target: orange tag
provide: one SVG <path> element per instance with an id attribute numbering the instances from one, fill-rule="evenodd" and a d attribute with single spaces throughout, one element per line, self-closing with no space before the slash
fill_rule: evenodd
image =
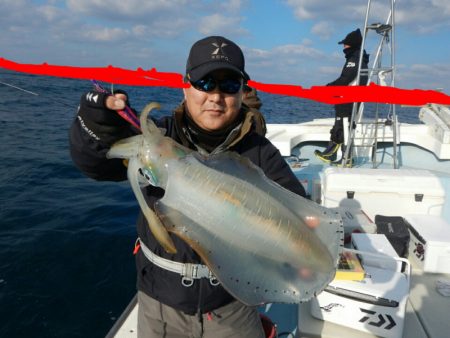
<path id="1" fill-rule="evenodd" d="M 138 241 L 135 245 L 133 252 L 133 255 L 136 255 L 140 248 L 140 244 Z"/>

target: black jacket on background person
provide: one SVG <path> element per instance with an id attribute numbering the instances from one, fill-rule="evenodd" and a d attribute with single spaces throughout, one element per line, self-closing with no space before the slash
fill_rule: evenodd
<path id="1" fill-rule="evenodd" d="M 343 67 L 340 77 L 332 82 L 328 83 L 327 86 L 346 86 L 350 84 L 355 80 L 357 76 L 359 60 L 360 56 L 360 47 L 355 48 L 351 47 L 344 50 L 346 61 Z M 342 104 L 335 105 L 336 117 L 347 117 L 351 116 L 352 111 L 353 103 L 348 103 Z M 369 55 L 364 51 L 362 62 L 361 69 L 367 69 L 369 61 Z M 366 85 L 368 77 L 365 73 L 364 76 L 361 76 L 359 85 Z"/>
<path id="2" fill-rule="evenodd" d="M 220 285 L 212 286 L 207 278 L 196 279 L 191 287 L 182 286 L 180 275 L 163 269 L 149 262 L 140 249 L 136 255 L 137 279 L 137 288 L 151 297 L 163 303 L 192 316 L 199 311 L 206 313 L 229 303 L 235 299 Z M 305 197 L 305 191 L 276 148 L 264 137 L 255 132 L 255 122 L 253 113 L 243 104 L 237 126 L 231 132 L 236 136 L 224 144 L 219 145 L 217 149 L 234 151 L 248 159 L 263 170 L 266 176 L 285 188 Z M 118 181 L 127 179 L 126 168 L 120 159 L 106 159 L 106 154 L 110 146 L 90 134 L 79 115 L 88 114 L 90 109 L 84 102 L 84 95 L 77 115 L 71 127 L 70 134 L 70 148 L 73 161 L 82 172 L 93 179 Z M 190 246 L 174 235 L 170 234 L 177 249 L 177 254 L 169 254 L 160 246 L 151 233 L 145 218 L 141 211 L 137 221 L 137 232 L 142 242 L 151 250 L 159 256 L 178 262 L 189 263 L 201 263 L 200 257 L 192 250 Z M 185 108 L 182 103 L 174 112 L 172 116 L 166 117 L 154 122 L 160 127 L 166 129 L 166 135 L 187 147 L 198 151 L 194 138 L 200 143 L 206 141 L 199 136 L 195 137 L 189 127 L 189 121 L 186 117 Z M 149 206 L 153 207 L 155 201 L 163 196 L 164 192 L 160 187 L 147 186 L 143 192 Z M 123 125 L 122 138 L 136 134 L 128 125 Z M 108 112 L 116 114 L 113 110 Z"/>

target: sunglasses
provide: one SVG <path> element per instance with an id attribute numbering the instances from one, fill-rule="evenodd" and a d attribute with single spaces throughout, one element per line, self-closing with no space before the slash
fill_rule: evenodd
<path id="1" fill-rule="evenodd" d="M 240 79 L 236 79 L 230 78 L 219 80 L 211 76 L 206 76 L 198 81 L 192 82 L 191 80 L 191 85 L 196 89 L 205 92 L 210 92 L 216 89 L 217 85 L 221 92 L 228 94 L 236 94 L 241 89 L 242 83 Z"/>

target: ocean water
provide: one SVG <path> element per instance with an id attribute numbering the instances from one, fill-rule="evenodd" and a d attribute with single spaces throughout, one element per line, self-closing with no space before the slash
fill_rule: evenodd
<path id="1" fill-rule="evenodd" d="M 81 94 L 91 88 L 90 82 L 85 81 L 36 76 L 0 70 L 0 81 L 20 87 L 38 94 L 34 95 L 0 84 L 0 337 L 104 337 L 135 293 L 135 270 L 132 252 L 135 240 L 135 222 L 139 208 L 127 183 L 97 182 L 83 176 L 72 163 L 68 148 L 68 129 L 74 117 Z M 259 93 L 264 104 L 262 109 L 268 123 L 293 123 L 333 116 L 333 107 L 302 99 Z M 182 99 L 182 90 L 161 88 L 121 87 L 128 91 L 132 105 L 139 110 L 149 101 L 156 100 L 162 104 L 162 110 L 157 114 L 168 114 Z M 402 120 L 412 123 L 417 122 L 417 109 L 398 109 Z"/>

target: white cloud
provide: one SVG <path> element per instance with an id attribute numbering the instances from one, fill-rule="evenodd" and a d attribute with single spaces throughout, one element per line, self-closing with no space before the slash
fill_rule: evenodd
<path id="1" fill-rule="evenodd" d="M 306 45 L 300 44 L 299 45 L 293 44 L 289 44 L 285 45 L 279 46 L 273 49 L 273 54 L 280 56 L 291 56 L 312 58 L 316 58 L 322 56 L 323 56 L 323 52 L 320 51 L 312 47 Z"/>
<path id="2" fill-rule="evenodd" d="M 0 30 L 3 32 L 0 35 L 0 54 L 7 58 L 10 54 L 16 54 L 21 50 L 28 50 L 28 53 L 22 53 L 21 57 L 26 58 L 31 58 L 39 53 L 43 53 L 46 48 L 57 45 L 55 41 L 60 35 L 65 33 L 71 21 L 71 17 L 59 8 L 45 4 L 41 5 L 35 4 L 29 0 L 19 0 L 15 1 L 3 0 L 0 3 L 0 12 L 4 14 L 0 22 Z"/>
<path id="3" fill-rule="evenodd" d="M 73 11 L 86 14 L 97 17 L 109 18 L 111 17 L 125 20 L 134 19 L 140 19 L 145 18 L 149 21 L 155 19 L 157 14 L 164 12 L 176 12 L 188 4 L 188 0 L 150 0 L 152 1 L 141 0 L 68 0 L 67 3 L 68 8 Z"/>
<path id="4" fill-rule="evenodd" d="M 240 13 L 248 4 L 248 0 L 235 0 L 228 2 L 213 0 L 124 0 L 52 0 L 36 2 L 32 0 L 0 0 L 0 12 L 9 14 L 3 16 L 0 22 L 0 56 L 22 62 L 47 62 L 56 64 L 87 65 L 98 65 L 113 64 L 123 67 L 133 67 L 147 65 L 168 71 L 175 71 L 183 69 L 177 65 L 184 65 L 188 46 L 203 34 L 221 34 L 233 38 L 249 33 L 241 27 L 243 18 Z"/>
<path id="5" fill-rule="evenodd" d="M 127 27 L 130 31 L 130 37 L 145 38 L 148 40 L 152 38 L 168 38 L 179 37 L 193 25 L 188 19 L 189 15 L 198 5 L 198 1 L 176 0 L 154 0 L 150 1 L 140 0 L 67 0 L 68 8 L 73 14 L 77 15 L 79 21 L 86 23 L 93 21 L 91 20 L 101 21 L 111 29 L 122 27 Z"/>
<path id="6" fill-rule="evenodd" d="M 450 2 L 446 0 L 410 0 L 406 3 L 399 2 L 396 13 L 396 20 L 399 25 L 406 25 L 419 33 L 424 34 L 437 31 L 443 27 L 450 27 Z"/>
<path id="7" fill-rule="evenodd" d="M 332 35 L 334 30 L 333 25 L 329 22 L 324 21 L 320 21 L 312 27 L 311 32 L 316 35 L 320 37 L 322 39 L 328 40 Z"/>
<path id="8" fill-rule="evenodd" d="M 335 66 L 323 66 L 319 67 L 319 72 L 325 75 L 328 75 L 330 79 L 330 83 L 331 82 L 333 77 L 337 78 L 339 75 L 342 69 L 342 67 Z"/>
<path id="9" fill-rule="evenodd" d="M 300 20 L 306 20 L 317 19 L 331 21 L 337 23 L 343 23 L 354 22 L 362 26 L 366 11 L 367 2 L 359 0 L 336 0 L 332 2 L 325 0 L 286 0 L 285 2 L 294 12 L 296 17 Z M 399 25 L 405 25 L 415 31 L 424 33 L 435 31 L 441 27 L 446 26 L 450 26 L 450 1 L 446 0 L 408 0 L 408 1 L 396 1 L 396 23 Z M 373 1 L 372 5 L 371 15 L 368 22 L 384 22 L 390 9 L 390 2 Z"/>
<path id="10" fill-rule="evenodd" d="M 94 42 L 115 42 L 127 39 L 130 35 L 130 31 L 125 29 L 118 28 L 96 27 L 86 27 L 81 31 L 84 39 Z"/>
<path id="11" fill-rule="evenodd" d="M 244 52 L 246 56 L 246 62 L 249 74 L 258 74 L 258 81 L 274 83 L 274 82 L 282 82 L 291 84 L 296 83 L 306 86 L 316 84 L 320 81 L 317 76 L 319 67 L 315 63 L 321 63 L 330 58 L 319 50 L 310 46 L 307 41 L 299 44 L 291 44 L 281 45 L 268 50 L 249 48 L 244 48 Z"/>
<path id="12" fill-rule="evenodd" d="M 37 8 L 37 12 L 43 16 L 48 22 L 53 22 L 55 21 L 63 15 L 62 10 L 54 6 L 46 5 Z"/>
<path id="13" fill-rule="evenodd" d="M 245 48 L 244 46 L 243 51 L 247 59 L 258 60 L 263 60 L 269 58 L 271 54 L 271 52 L 266 50 L 254 48 Z"/>
<path id="14" fill-rule="evenodd" d="M 356 18 L 360 19 L 364 16 L 367 2 L 359 0 L 335 0 L 331 2 L 327 0 L 286 0 L 285 3 L 292 8 L 297 18 L 301 20 L 307 20 L 320 18 L 321 19 L 349 20 L 352 20 Z"/>
<path id="15" fill-rule="evenodd" d="M 180 17 L 169 21 L 160 18 L 147 24 L 139 24 L 132 26 L 132 31 L 135 37 L 145 38 L 146 40 L 158 38 L 159 39 L 176 38 L 181 36 L 188 30 L 190 26 L 190 22 L 186 18 Z"/>
<path id="16" fill-rule="evenodd" d="M 445 84 L 449 84 L 450 72 L 450 64 L 434 63 L 436 64 L 424 64 L 400 65 L 397 67 L 396 80 L 397 85 L 403 88 L 416 89 L 435 89 L 442 88 Z M 450 87 L 444 87 L 444 92 L 450 96 Z"/>
<path id="17" fill-rule="evenodd" d="M 241 17 L 233 17 L 216 13 L 211 15 L 206 16 L 200 19 L 198 26 L 198 30 L 205 35 L 214 35 L 216 34 L 221 35 L 232 36 L 236 35 L 247 34 L 248 32 L 241 27 Z"/>
<path id="18" fill-rule="evenodd" d="M 229 11 L 238 12 L 246 5 L 248 1 L 244 0 L 229 0 L 225 2 L 221 2 L 221 6 L 225 11 Z"/>
<path id="19" fill-rule="evenodd" d="M 287 44 L 285 45 L 277 46 L 270 50 L 257 49 L 251 48 L 244 48 L 244 52 L 247 59 L 252 61 L 271 60 L 275 63 L 281 63 L 287 58 L 295 57 L 299 63 L 309 58 L 316 58 L 325 57 L 325 55 L 319 50 L 304 44 Z"/>
<path id="20" fill-rule="evenodd" d="M 167 71 L 182 71 L 190 44 L 196 39 L 206 35 L 221 34 L 241 43 L 245 54 L 249 72 L 257 80 L 271 82 L 300 83 L 306 86 L 326 83 L 338 76 L 344 60 L 342 53 L 335 43 L 356 27 L 362 25 L 367 1 L 355 0 L 285 0 L 284 4 L 288 6 L 304 31 L 310 30 L 312 36 L 300 42 L 297 34 L 292 40 L 272 48 L 260 44 L 262 31 L 253 30 L 254 18 L 264 25 L 278 21 L 277 12 L 270 19 L 253 17 L 255 6 L 263 6 L 256 0 L 232 0 L 227 2 L 216 0 L 65 0 L 0 0 L 0 12 L 5 14 L 0 21 L 0 56 L 22 62 L 40 63 L 46 61 L 50 63 L 78 65 L 99 65 L 112 64 L 124 67 L 150 66 Z M 443 47 L 446 43 L 444 35 L 450 25 L 450 0 L 398 0 L 396 16 L 399 27 L 396 42 L 397 61 L 416 59 L 423 63 L 433 62 L 433 66 L 419 65 L 398 67 L 397 84 L 401 86 L 417 83 L 424 88 L 448 87 L 450 75 L 445 62 L 448 58 L 448 48 Z M 417 52 L 417 46 L 401 39 L 410 30 L 424 34 L 417 40 L 424 41 L 428 35 L 426 56 Z M 439 32 L 442 37 L 435 48 L 431 48 L 435 32 Z M 372 39 L 368 39 L 367 51 L 373 54 Z M 377 6 L 382 1 L 374 1 L 374 12 L 383 13 Z M 324 43 L 320 39 L 331 39 L 332 45 Z M 276 38 L 262 43 L 277 44 Z M 273 25 L 274 33 L 284 34 Z"/>

